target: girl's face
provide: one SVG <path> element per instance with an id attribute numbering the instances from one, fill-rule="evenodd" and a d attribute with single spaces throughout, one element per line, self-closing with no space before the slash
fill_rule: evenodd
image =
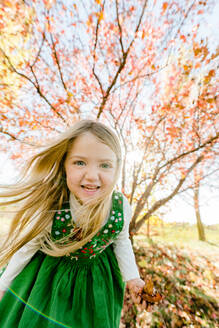
<path id="1" fill-rule="evenodd" d="M 67 185 L 71 193 L 73 193 L 78 200 L 82 203 L 94 197 L 98 196 L 109 188 L 113 183 L 116 171 L 117 161 L 116 154 L 105 144 L 99 141 L 92 133 L 88 132 L 76 138 L 70 150 L 67 155 L 64 166 L 66 171 Z"/>

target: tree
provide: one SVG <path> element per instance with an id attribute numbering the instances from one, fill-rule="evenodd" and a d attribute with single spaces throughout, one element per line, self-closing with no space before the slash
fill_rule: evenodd
<path id="1" fill-rule="evenodd" d="M 166 90 L 161 84 L 164 96 L 161 107 L 158 103 L 150 115 L 147 115 L 147 121 L 150 120 L 150 125 L 145 121 L 142 113 L 139 114 L 139 119 L 135 118 L 138 127 L 136 130 L 140 131 L 141 137 L 136 134 L 134 140 L 138 137 L 141 142 L 133 144 L 132 149 L 142 149 L 142 152 L 135 152 L 135 161 L 132 176 L 132 188 L 127 193 L 130 197 L 131 203 L 134 202 L 135 208 L 131 228 L 133 232 L 137 231 L 146 219 L 167 202 L 184 189 L 190 187 L 189 174 L 201 165 L 203 166 L 215 156 L 215 144 L 218 139 L 217 125 L 218 121 L 215 92 L 213 86 L 215 82 L 215 72 L 213 68 L 216 63 L 208 60 L 209 64 L 208 71 L 201 75 L 201 79 L 197 81 L 192 73 L 188 77 L 188 63 L 183 62 L 181 54 L 169 69 L 168 73 L 170 86 L 166 83 Z M 189 58 L 190 71 L 197 65 L 195 58 Z M 157 201 L 151 202 L 151 196 L 157 193 Z M 139 220 L 140 214 L 147 207 L 145 215 Z M 134 126 L 128 130 L 136 132 Z M 206 68 L 206 61 L 204 61 L 202 66 Z M 185 72 L 180 75 L 177 70 Z M 198 60 L 202 61 L 204 59 L 199 56 Z M 123 188 L 125 185 L 125 179 L 123 179 Z M 131 167 L 126 171 L 131 172 Z M 131 151 L 130 147 L 127 152 Z M 215 55 L 210 56 L 215 58 Z"/>
<path id="2" fill-rule="evenodd" d="M 194 174 L 195 184 L 193 189 L 194 193 L 193 199 L 194 201 L 194 206 L 196 217 L 197 226 L 198 232 L 199 240 L 204 241 L 206 241 L 205 233 L 203 224 L 201 218 L 199 203 L 200 202 L 199 195 L 200 186 L 200 182 L 195 173 L 195 169 L 194 171 Z"/>
<path id="3" fill-rule="evenodd" d="M 12 127 L 14 127 L 13 121 L 14 117 L 9 113 L 13 111 L 15 106 L 18 105 L 17 100 L 20 93 L 19 91 L 23 84 L 21 80 L 8 64 L 9 60 L 17 69 L 22 69 L 25 63 L 29 58 L 30 51 L 27 46 L 30 38 L 31 28 L 31 22 L 33 14 L 33 10 L 25 5 L 23 1 L 14 0 L 16 1 L 1 1 L 0 6 L 0 29 L 1 27 L 0 36 L 0 78 L 1 82 L 0 87 L 0 100 L 1 104 L 0 115 L 1 122 L 0 129 L 1 132 L 13 138 L 14 137 L 8 129 L 8 124 Z M 8 112 L 11 119 L 9 123 L 7 118 Z M 7 54 L 10 54 L 10 60 L 9 58 Z M 5 120 L 7 123 L 3 124 Z"/>
<path id="4" fill-rule="evenodd" d="M 215 103 L 208 102 L 208 95 L 193 97 L 195 102 L 188 109 L 187 105 L 192 98 L 189 89 L 197 84 L 192 79 L 193 73 L 200 69 L 196 64 L 202 67 L 208 62 L 214 62 L 218 54 L 216 50 L 210 51 L 207 43 L 199 38 L 199 22 L 203 20 L 207 12 L 213 9 L 214 1 L 191 1 L 159 2 L 151 0 L 135 0 L 85 1 L 44 1 L 25 1 L 25 5 L 33 11 L 34 15 L 31 26 L 32 36 L 28 44 L 31 54 L 30 58 L 26 58 L 22 67 L 13 62 L 10 51 L 2 51 L 7 68 L 21 82 L 20 95 L 13 107 L 8 106 L 2 119 L 2 141 L 12 139 L 10 151 L 15 154 L 14 145 L 22 147 L 23 153 L 28 149 L 23 143 L 42 144 L 45 138 L 51 138 L 77 119 L 85 117 L 96 118 L 114 126 L 120 135 L 124 150 L 125 165 L 123 171 L 121 185 L 133 205 L 134 211 L 131 229 L 134 234 L 148 217 L 165 204 L 181 190 L 192 170 L 204 160 L 218 138 L 218 131 L 206 128 L 216 120 Z M 197 128 L 195 124 L 198 105 L 198 101 L 207 102 L 210 113 L 202 107 L 201 134 L 200 139 L 196 134 Z M 183 65 L 181 53 L 187 44 L 193 47 L 194 65 L 191 58 Z M 203 74 L 206 78 L 206 88 L 214 77 L 215 70 L 209 67 Z M 146 213 L 139 219 L 141 213 Z M 157 195 L 151 198 L 152 193 Z"/>

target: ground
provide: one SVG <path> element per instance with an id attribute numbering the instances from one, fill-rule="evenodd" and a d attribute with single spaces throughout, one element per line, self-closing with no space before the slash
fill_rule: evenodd
<path id="1" fill-rule="evenodd" d="M 154 328 L 158 327 L 163 328 L 191 327 L 198 328 L 215 328 L 219 323 L 219 311 L 218 307 L 219 295 L 219 290 L 218 286 L 219 278 L 219 225 L 205 227 L 207 242 L 198 241 L 196 227 L 186 224 L 171 224 L 160 227 L 151 227 L 151 238 L 146 237 L 147 230 L 142 229 L 141 233 L 134 237 L 134 247 L 137 261 L 142 278 L 146 281 L 151 278 L 156 288 L 163 296 L 163 300 L 159 303 L 150 306 L 147 310 L 143 310 L 132 302 L 128 291 L 126 291 L 122 320 L 120 328 L 128 327 L 145 328 L 147 327 Z"/>

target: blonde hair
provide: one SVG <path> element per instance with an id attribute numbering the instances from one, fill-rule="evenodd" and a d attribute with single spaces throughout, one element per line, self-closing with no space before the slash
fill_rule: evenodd
<path id="1" fill-rule="evenodd" d="M 63 256 L 80 248 L 94 236 L 100 228 L 104 220 L 110 209 L 112 192 L 120 173 L 121 167 L 121 149 L 119 140 L 115 133 L 104 124 L 90 120 L 83 120 L 76 123 L 64 133 L 54 142 L 49 144 L 46 149 L 33 156 L 26 166 L 21 179 L 6 192 L 0 194 L 1 197 L 5 197 L 10 199 L 0 204 L 1 205 L 19 204 L 19 208 L 13 219 L 7 238 L 2 248 L 0 259 L 0 267 L 4 266 L 15 252 L 25 244 L 37 236 L 41 236 L 39 239 L 42 251 L 47 254 L 53 256 Z M 66 237 L 58 241 L 52 240 L 50 233 L 45 229 L 53 222 L 53 218 L 56 211 L 61 209 L 63 203 L 69 201 L 69 191 L 66 182 L 64 165 L 66 157 L 75 139 L 79 136 L 88 132 L 92 133 L 95 136 L 103 143 L 110 147 L 116 155 L 117 159 L 117 164 L 116 171 L 113 183 L 109 189 L 99 197 L 94 199 L 81 205 L 79 210 L 76 211 L 77 221 L 79 223 L 81 234 L 80 240 L 75 240 L 73 231 Z M 70 238 L 74 241 L 69 242 Z"/>

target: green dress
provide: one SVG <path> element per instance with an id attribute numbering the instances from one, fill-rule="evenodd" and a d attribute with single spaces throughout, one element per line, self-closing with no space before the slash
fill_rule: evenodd
<path id="1" fill-rule="evenodd" d="M 30 261 L 17 277 L 12 282 L 10 287 L 6 292 L 0 303 L 0 327 L 3 328 L 49 328 L 62 327 L 85 328 L 118 328 L 119 326 L 124 294 L 124 284 L 113 249 L 112 243 L 122 230 L 124 222 L 123 215 L 123 198 L 121 193 L 113 192 L 112 207 L 107 222 L 93 238 L 84 246 L 68 256 L 58 257 L 51 257 L 39 251 L 34 255 Z M 69 202 L 59 211 L 55 213 L 51 232 L 52 238 L 56 240 L 68 234 L 70 229 L 74 228 L 71 218 Z"/>

